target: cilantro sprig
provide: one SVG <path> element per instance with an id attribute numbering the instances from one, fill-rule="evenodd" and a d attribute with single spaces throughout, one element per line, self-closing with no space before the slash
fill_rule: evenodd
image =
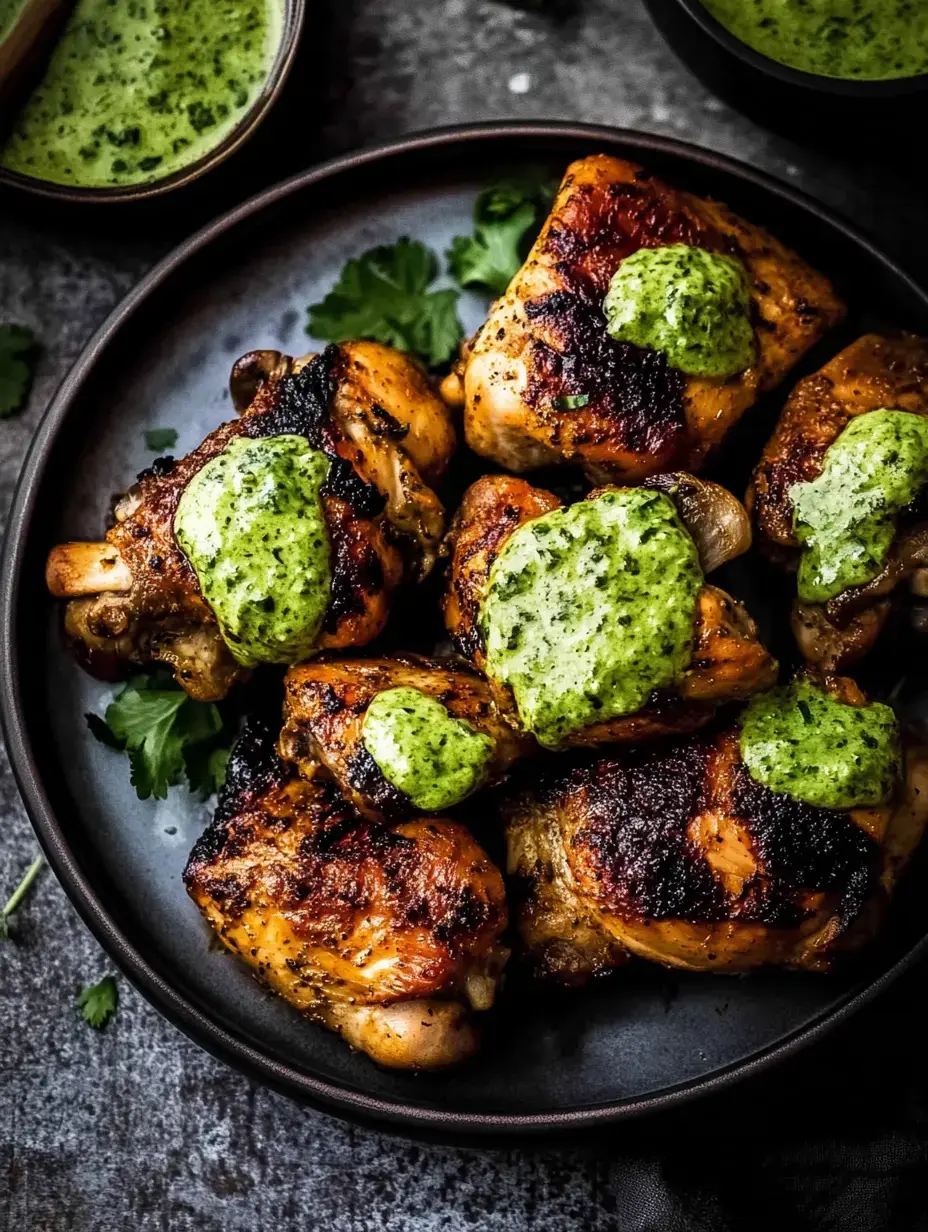
<path id="1" fill-rule="evenodd" d="M 463 336 L 463 329 L 457 316 L 458 291 L 452 288 L 431 289 L 439 271 L 437 256 L 421 242 L 404 237 L 391 245 L 379 246 L 347 261 L 335 286 L 322 301 L 310 306 L 307 333 L 324 341 L 339 342 L 360 338 L 381 342 L 418 355 L 432 368 L 451 360 Z"/>
<path id="2" fill-rule="evenodd" d="M 224 781 L 230 738 L 218 707 L 211 703 L 196 702 L 181 690 L 168 672 L 160 669 L 150 675 L 133 677 L 108 706 L 103 718 L 95 714 L 85 715 L 88 726 L 95 737 L 107 746 L 129 753 L 130 779 L 140 799 L 166 798 L 168 788 L 185 777 L 192 791 L 198 790 L 206 797 L 218 789 Z"/>
<path id="3" fill-rule="evenodd" d="M 82 1018 L 87 1024 L 101 1031 L 116 1012 L 118 1005 L 118 991 L 115 979 L 111 976 L 105 976 L 95 984 L 84 986 L 78 995 L 77 1002 Z"/>
<path id="4" fill-rule="evenodd" d="M 9 940 L 11 935 L 11 920 L 24 900 L 34 882 L 44 863 L 44 857 L 40 854 L 31 864 L 4 907 L 0 913 L 0 941 Z"/>
<path id="5" fill-rule="evenodd" d="M 27 399 L 31 388 L 37 355 L 37 343 L 32 331 L 23 326 L 15 324 L 0 324 L 0 419 L 9 417 L 21 410 Z"/>
<path id="6" fill-rule="evenodd" d="M 502 295 L 519 269 L 554 197 L 557 186 L 537 174 L 527 174 L 493 184 L 478 195 L 474 210 L 474 233 L 470 236 L 455 236 L 448 252 L 448 261 L 452 274 L 462 287 L 482 290 L 494 296 Z"/>

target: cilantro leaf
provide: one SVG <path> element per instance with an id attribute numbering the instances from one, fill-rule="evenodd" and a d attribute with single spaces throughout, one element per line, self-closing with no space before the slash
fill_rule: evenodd
<path id="1" fill-rule="evenodd" d="M 78 996 L 78 1004 L 83 1020 L 97 1030 L 101 1030 L 115 1013 L 118 1005 L 118 992 L 115 980 L 112 976 L 105 976 L 96 984 L 84 986 Z"/>
<path id="2" fill-rule="evenodd" d="M 221 742 L 225 737 L 223 719 L 216 705 L 194 701 L 164 671 L 133 678 L 108 706 L 104 718 L 90 714 L 85 717 L 91 731 L 98 740 L 112 748 L 129 752 L 130 779 L 140 799 L 165 798 L 169 787 L 186 774 L 191 790 L 201 790 L 206 796 L 217 788 L 223 777 L 223 760 L 217 755 L 225 750 Z"/>
<path id="3" fill-rule="evenodd" d="M 347 261 L 335 286 L 321 302 L 310 306 L 307 333 L 325 341 L 340 342 L 356 338 L 372 339 L 417 354 L 430 366 L 438 366 L 451 359 L 464 333 L 455 311 L 459 292 L 453 289 L 428 290 L 438 274 L 438 262 L 434 253 L 422 243 L 403 237 L 392 245 L 379 246 Z"/>
<path id="4" fill-rule="evenodd" d="M 28 328 L 14 324 L 0 324 L 0 419 L 7 418 L 22 409 L 28 396 L 32 383 L 37 348 L 34 335 Z"/>
<path id="5" fill-rule="evenodd" d="M 474 211 L 474 235 L 455 237 L 448 252 L 448 259 L 451 272 L 460 285 L 484 290 L 495 296 L 502 296 L 522 264 L 531 240 L 538 229 L 544 212 L 549 208 L 555 187 L 533 175 L 499 182 L 477 195 Z"/>
<path id="6" fill-rule="evenodd" d="M 40 854 L 29 867 L 11 896 L 0 913 L 0 941 L 10 940 L 10 921 L 24 900 L 44 863 L 44 857 Z"/>
<path id="7" fill-rule="evenodd" d="M 159 452 L 170 449 L 177 444 L 178 434 L 174 428 L 156 428 L 145 432 L 145 444 L 148 449 L 155 452 Z"/>

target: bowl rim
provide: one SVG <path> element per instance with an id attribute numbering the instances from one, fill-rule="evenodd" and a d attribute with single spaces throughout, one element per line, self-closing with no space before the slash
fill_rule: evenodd
<path id="1" fill-rule="evenodd" d="M 919 93 L 928 89 L 928 72 L 900 78 L 869 80 L 839 78 L 799 70 L 758 52 L 728 30 L 705 6 L 701 0 L 672 0 L 710 37 L 725 50 L 750 67 L 787 85 L 814 92 L 864 99 L 895 98 Z"/>
<path id="2" fill-rule="evenodd" d="M 807 195 L 730 157 L 675 139 L 634 130 L 571 122 L 504 121 L 451 126 L 423 132 L 332 159 L 264 190 L 204 226 L 157 263 L 112 311 L 88 342 L 47 407 L 26 456 L 14 494 L 0 558 L 0 723 L 25 809 L 52 868 L 81 917 L 119 969 L 155 1008 L 214 1056 L 256 1080 L 321 1109 L 361 1123 L 447 1140 L 463 1138 L 493 1140 L 597 1127 L 676 1106 L 701 1095 L 720 1091 L 785 1059 L 848 1019 L 928 952 L 928 933 L 886 970 L 772 1044 L 712 1072 L 644 1096 L 578 1108 L 525 1114 L 456 1112 L 378 1096 L 309 1075 L 275 1059 L 220 1022 L 158 970 L 124 932 L 84 872 L 45 791 L 27 726 L 17 645 L 20 584 L 29 532 L 49 456 L 79 390 L 123 325 L 187 260 L 232 229 L 293 194 L 385 161 L 418 158 L 426 166 L 431 152 L 461 146 L 488 160 L 528 141 L 600 146 L 619 156 L 670 155 L 743 180 L 810 214 L 866 250 L 928 307 L 928 293 L 862 233 Z"/>
<path id="3" fill-rule="evenodd" d="M 0 163 L 0 189 L 6 188 L 47 200 L 82 205 L 110 205 L 141 202 L 178 190 L 196 181 L 227 160 L 253 136 L 277 101 L 289 76 L 300 45 L 308 0 L 282 0 L 282 18 L 279 44 L 265 82 L 248 109 L 221 142 L 204 153 L 196 160 L 159 179 L 143 183 L 116 186 L 74 187 L 8 169 Z"/>

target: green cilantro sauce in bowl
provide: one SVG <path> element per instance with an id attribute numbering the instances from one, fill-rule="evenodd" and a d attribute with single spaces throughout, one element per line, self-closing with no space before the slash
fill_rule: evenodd
<path id="1" fill-rule="evenodd" d="M 252 134 L 277 97 L 291 66 L 303 21 L 305 0 L 77 0 L 40 76 L 0 135 L 0 180 L 45 196 L 82 201 L 139 200 L 186 184 L 226 158 Z M 0 0 L 0 29 L 4 21 L 9 0 Z"/>

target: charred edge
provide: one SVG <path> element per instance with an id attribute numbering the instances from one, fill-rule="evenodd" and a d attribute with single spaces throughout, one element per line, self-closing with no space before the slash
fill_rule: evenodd
<path id="1" fill-rule="evenodd" d="M 176 459 L 171 455 L 166 455 L 154 459 L 150 466 L 137 473 L 137 482 L 142 482 L 148 479 L 157 479 L 164 478 L 172 474 L 177 464 Z"/>
<path id="2" fill-rule="evenodd" d="M 583 413 L 583 423 L 593 423 L 588 433 L 575 432 L 571 438 L 574 444 L 594 444 L 611 437 L 630 452 L 672 454 L 679 449 L 686 430 L 684 400 L 685 374 L 671 367 L 662 353 L 615 341 L 609 336 L 600 303 L 587 286 L 573 291 L 558 291 L 526 304 L 526 315 L 555 338 L 558 349 L 539 339 L 532 346 L 525 398 L 533 408 L 550 406 L 559 396 L 586 395 L 590 400 Z"/>
<path id="3" fill-rule="evenodd" d="M 689 822 L 705 808 L 707 770 L 712 751 L 710 740 L 697 738 L 669 749 L 633 751 L 620 760 L 605 757 L 575 768 L 569 777 L 572 788 L 582 787 L 588 819 L 572 841 L 586 849 L 602 879 L 602 898 L 610 910 L 627 918 L 722 920 L 728 916 L 726 897 L 699 848 L 688 837 Z"/>
<path id="4" fill-rule="evenodd" d="M 331 572 L 332 581 L 329 602 L 325 615 L 323 626 L 326 633 L 335 634 L 342 620 L 365 613 L 368 597 L 379 594 L 384 589 L 385 581 L 381 559 L 371 544 L 365 539 L 351 537 L 341 532 L 341 527 L 329 525 L 333 557 Z"/>
<path id="5" fill-rule="evenodd" d="M 753 779 L 742 763 L 735 768 L 731 807 L 750 835 L 755 852 L 764 867 L 766 885 L 751 895 L 739 917 L 777 926 L 793 926 L 808 915 L 793 904 L 792 896 L 797 888 L 841 894 L 841 917 L 846 926 L 858 914 L 875 883 L 879 866 L 879 845 L 842 810 L 821 809 L 796 800 L 782 793 L 775 793 Z"/>
<path id="6" fill-rule="evenodd" d="M 414 810 L 409 798 L 387 780 L 376 761 L 364 745 L 360 744 L 357 751 L 349 758 L 347 765 L 347 781 L 352 788 L 367 799 L 389 818 L 398 819 Z"/>
<path id="7" fill-rule="evenodd" d="M 275 384 L 273 409 L 246 417 L 243 432 L 252 439 L 290 434 L 305 436 L 312 447 L 325 453 L 331 460 L 330 470 L 322 490 L 324 495 L 332 495 L 344 500 L 362 517 L 375 517 L 383 511 L 385 499 L 375 486 L 366 482 L 356 471 L 350 462 L 338 455 L 335 445 L 335 427 L 330 414 L 330 402 L 338 384 L 343 358 L 340 348 L 332 344 L 299 371 L 282 377 Z"/>
<path id="8" fill-rule="evenodd" d="M 188 861 L 185 879 L 196 865 L 208 865 L 214 863 L 223 851 L 228 837 L 228 824 L 238 815 L 274 786 L 282 785 L 289 777 L 287 769 L 277 755 L 274 733 L 269 722 L 263 718 L 249 716 L 230 756 L 226 776 L 212 820 L 195 844 Z"/>

